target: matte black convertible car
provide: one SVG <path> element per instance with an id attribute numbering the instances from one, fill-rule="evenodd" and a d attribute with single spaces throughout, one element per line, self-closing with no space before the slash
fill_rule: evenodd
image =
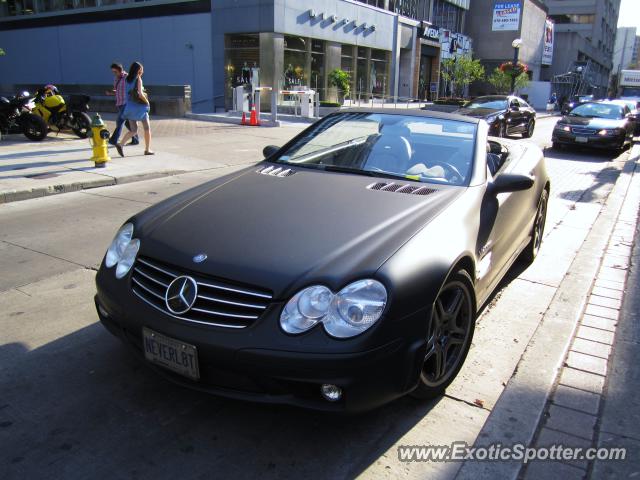
<path id="1" fill-rule="evenodd" d="M 353 110 L 333 114 L 315 123 L 282 147 L 266 147 L 264 162 L 176 195 L 132 217 L 117 233 L 97 274 L 96 304 L 101 322 L 163 374 L 182 385 L 230 397 L 330 410 L 355 411 L 370 409 L 409 393 L 423 399 L 440 395 L 461 369 L 472 339 L 477 312 L 519 255 L 532 262 L 541 245 L 550 186 L 542 153 L 536 146 L 488 139 L 487 123 L 466 117 L 426 112 L 399 113 L 382 110 Z"/>
<path id="2" fill-rule="evenodd" d="M 533 134 L 535 128 L 536 112 L 526 101 L 516 96 L 498 95 L 478 97 L 470 101 L 463 107 L 453 113 L 484 119 L 490 126 L 490 134 L 499 137 L 505 137 L 514 134 L 520 134 L 525 138 L 530 138 Z"/>

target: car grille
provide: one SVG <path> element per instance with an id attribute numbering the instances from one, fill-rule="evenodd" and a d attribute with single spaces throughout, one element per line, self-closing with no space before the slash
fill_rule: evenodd
<path id="1" fill-rule="evenodd" d="M 238 286 L 225 281 L 206 277 L 198 274 L 180 269 L 147 257 L 139 257 L 134 266 L 131 279 L 133 293 L 148 304 L 168 315 L 188 322 L 233 328 L 243 328 L 253 324 L 270 304 L 272 297 L 270 292 L 250 287 Z M 198 294 L 195 302 L 191 309 L 182 315 L 175 315 L 168 310 L 165 303 L 165 294 L 170 283 L 176 278 L 183 275 L 188 275 L 196 281 L 198 286 Z"/>
<path id="2" fill-rule="evenodd" d="M 587 128 L 583 128 L 575 127 L 571 129 L 573 134 L 586 135 L 592 135 L 596 133 L 596 131 L 592 129 Z"/>

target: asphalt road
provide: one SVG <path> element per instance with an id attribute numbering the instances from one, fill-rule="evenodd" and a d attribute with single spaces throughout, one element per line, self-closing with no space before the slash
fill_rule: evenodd
<path id="1" fill-rule="evenodd" d="M 473 442 L 519 359 L 562 278 L 561 273 L 587 232 L 576 227 L 576 236 L 554 235 L 555 226 L 568 219 L 591 223 L 617 175 L 616 162 L 604 155 L 585 152 L 547 152 L 553 188 L 547 235 L 550 245 L 538 268 L 524 272 L 516 269 L 481 317 L 472 351 L 460 376 L 445 397 L 426 404 L 406 398 L 363 416 L 347 417 L 221 399 L 179 388 L 156 376 L 99 325 L 92 301 L 94 271 L 118 226 L 132 214 L 161 199 L 212 177 L 213 173 L 196 173 L 0 205 L 0 443 L 1 478 L 142 478 L 351 478 L 358 475 L 393 477 L 451 477 L 459 466 L 448 464 L 405 464 L 398 462 L 396 445 L 433 443 L 446 444 L 456 440 Z M 542 147 L 549 145 L 553 119 L 540 119 L 533 140 Z"/>

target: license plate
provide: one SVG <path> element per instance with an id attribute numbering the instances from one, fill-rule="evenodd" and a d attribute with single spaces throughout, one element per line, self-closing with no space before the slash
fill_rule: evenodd
<path id="1" fill-rule="evenodd" d="M 575 140 L 576 142 L 581 143 L 587 143 L 588 141 L 588 137 L 576 137 Z"/>
<path id="2" fill-rule="evenodd" d="M 162 335 L 143 326 L 143 339 L 145 358 L 149 361 L 179 374 L 190 378 L 196 380 L 200 377 L 199 372 L 197 351 L 196 346 Z"/>

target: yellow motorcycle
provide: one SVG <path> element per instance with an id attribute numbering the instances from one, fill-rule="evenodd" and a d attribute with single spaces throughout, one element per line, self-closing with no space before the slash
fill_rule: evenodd
<path id="1" fill-rule="evenodd" d="M 50 129 L 56 128 L 59 131 L 72 130 L 79 138 L 87 138 L 91 132 L 91 120 L 87 112 L 89 108 L 88 104 L 90 97 L 83 95 L 70 95 L 68 104 L 65 100 L 58 92 L 57 88 L 52 85 L 48 85 L 43 88 L 38 90 L 34 99 L 35 106 L 31 112 L 42 117 Z"/>

